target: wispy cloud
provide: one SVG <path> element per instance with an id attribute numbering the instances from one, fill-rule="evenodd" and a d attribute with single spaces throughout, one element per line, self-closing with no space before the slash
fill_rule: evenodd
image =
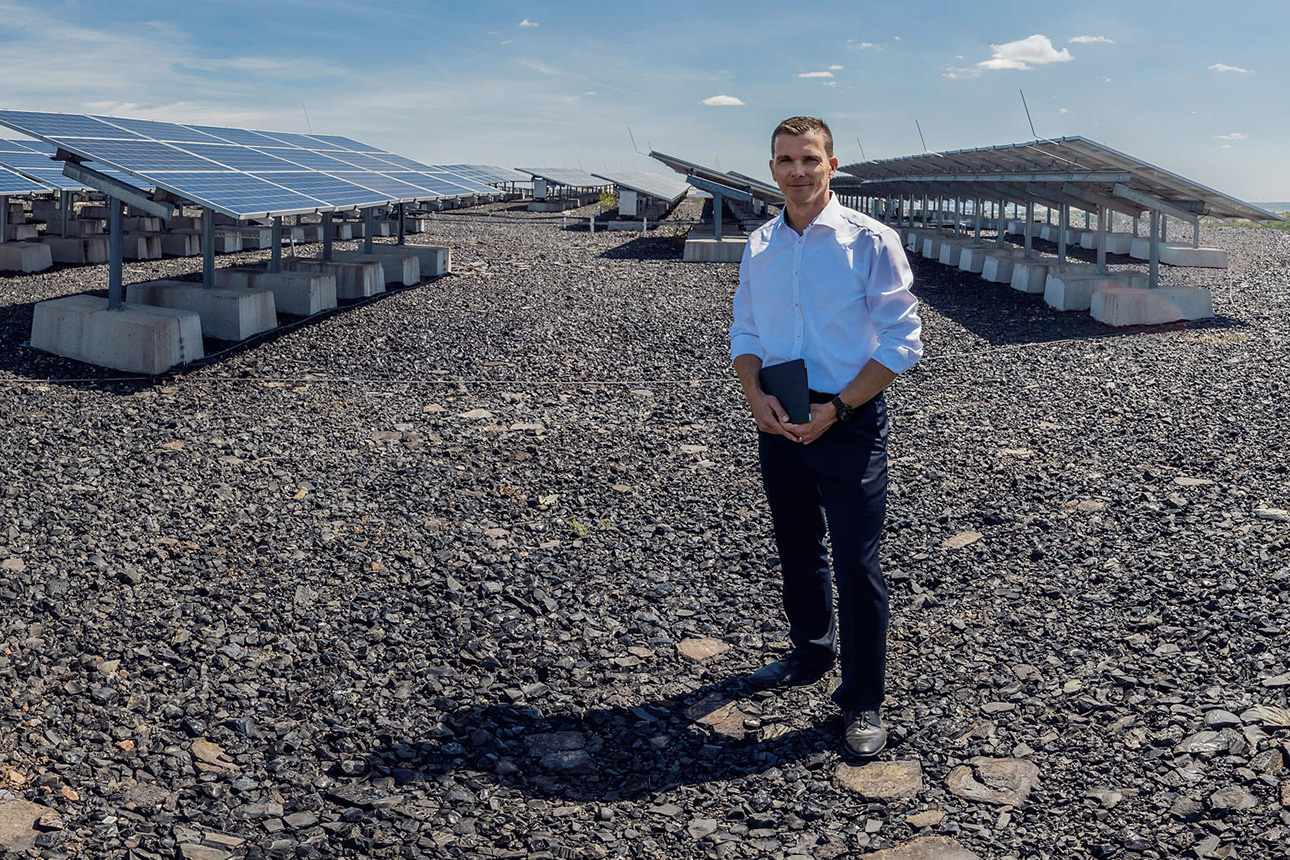
<path id="1" fill-rule="evenodd" d="M 1229 134 L 1219 135 L 1214 135 L 1215 139 L 1234 141 L 1240 141 L 1249 139 L 1249 135 L 1241 132 L 1233 132 Z"/>
<path id="2" fill-rule="evenodd" d="M 1253 74 L 1253 71 L 1248 69 L 1223 63 L 1217 63 L 1208 67 L 1208 71 L 1223 73 Z"/>
<path id="3" fill-rule="evenodd" d="M 716 95 L 703 100 L 702 104 L 710 106 L 742 106 L 746 103 L 737 97 L 726 95 Z"/>
<path id="4" fill-rule="evenodd" d="M 796 76 L 799 78 L 833 78 L 834 76 L 831 71 L 816 71 L 814 72 L 800 73 Z"/>
<path id="5" fill-rule="evenodd" d="M 1028 70 L 1038 65 L 1073 61 L 1075 57 L 1066 49 L 1056 49 L 1048 35 L 1034 34 L 1024 39 L 992 46 L 993 56 L 989 59 L 976 64 L 977 68 L 985 70 Z"/>
<path id="6" fill-rule="evenodd" d="M 526 18 L 520 22 L 519 22 L 518 26 L 522 28 L 536 28 L 540 26 L 537 22 L 530 21 L 530 20 Z"/>
<path id="7" fill-rule="evenodd" d="M 853 48 L 859 50 L 882 49 L 882 44 L 865 41 L 861 42 L 856 42 L 848 40 L 847 44 Z"/>
<path id="8" fill-rule="evenodd" d="M 1068 40 L 1068 44 L 1117 44 L 1113 39 L 1100 35 L 1079 35 Z"/>
<path id="9" fill-rule="evenodd" d="M 844 70 L 844 66 L 835 64 L 828 67 L 830 71 L 840 71 Z"/>

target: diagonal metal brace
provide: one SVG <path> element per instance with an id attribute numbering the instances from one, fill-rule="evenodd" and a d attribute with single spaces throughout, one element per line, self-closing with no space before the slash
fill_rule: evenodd
<path id="1" fill-rule="evenodd" d="M 154 201 L 138 189 L 92 169 L 80 163 L 65 160 L 62 173 L 69 178 L 119 200 L 134 208 L 167 222 L 175 215 L 175 208 L 173 204 Z"/>

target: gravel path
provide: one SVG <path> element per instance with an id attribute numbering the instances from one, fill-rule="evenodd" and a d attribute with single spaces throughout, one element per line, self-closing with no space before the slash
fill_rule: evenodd
<path id="1" fill-rule="evenodd" d="M 825 684 L 776 696 L 748 693 L 737 679 L 786 648 L 769 522 L 757 479 L 755 437 L 729 366 L 725 335 L 737 266 L 681 263 L 678 238 L 562 229 L 562 219 L 491 207 L 493 215 L 440 214 L 416 241 L 452 246 L 456 275 L 296 325 L 217 357 L 170 379 L 138 380 L 24 349 L 34 301 L 107 286 L 104 267 L 73 267 L 0 281 L 0 703 L 0 841 L 21 856 L 220 860 L 230 857 L 829 858 L 920 842 L 928 856 L 997 858 L 1290 857 L 1290 657 L 1290 445 L 1286 369 L 1290 364 L 1290 235 L 1264 230 L 1205 227 L 1201 243 L 1231 250 L 1229 272 L 1165 270 L 1165 282 L 1214 284 L 1217 320 L 1121 332 L 980 278 L 916 260 L 928 358 L 892 388 L 892 492 L 884 561 L 894 589 L 888 720 L 896 732 L 884 766 L 849 767 Z M 200 259 L 127 265 L 127 280 L 199 272 Z"/>

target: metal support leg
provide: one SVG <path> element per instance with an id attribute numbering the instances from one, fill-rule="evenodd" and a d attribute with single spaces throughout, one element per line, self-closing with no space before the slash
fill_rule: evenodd
<path id="1" fill-rule="evenodd" d="M 121 201 L 110 196 L 107 200 L 109 211 L 109 287 L 108 310 L 117 311 L 124 309 L 122 278 L 122 232 Z"/>
<path id="2" fill-rule="evenodd" d="M 1024 247 L 1024 257 L 1029 260 L 1033 258 L 1033 202 L 1026 203 L 1025 218 Z"/>
<path id="3" fill-rule="evenodd" d="M 374 210 L 371 206 L 363 210 L 364 235 L 363 250 L 365 254 L 372 254 L 374 226 Z"/>
<path id="4" fill-rule="evenodd" d="M 280 273 L 282 269 L 281 255 L 282 249 L 282 220 L 281 216 L 274 216 L 272 222 L 271 245 L 271 252 L 269 264 L 269 271 L 275 273 Z"/>
<path id="5" fill-rule="evenodd" d="M 202 239 L 203 261 L 203 288 L 212 289 L 214 285 L 214 211 L 208 208 L 202 208 Z"/>
<path id="6" fill-rule="evenodd" d="M 1193 237 L 1192 248 L 1199 248 L 1199 226 L 1200 220 L 1198 215 L 1192 222 L 1193 232 Z"/>
<path id="7" fill-rule="evenodd" d="M 1065 265 L 1068 260 L 1068 249 L 1067 232 L 1066 228 L 1069 209 L 1069 204 L 1063 203 L 1059 204 L 1058 255 L 1058 259 L 1059 265 Z"/>
<path id="8" fill-rule="evenodd" d="M 1097 259 L 1098 273 L 1105 275 L 1107 271 L 1107 214 L 1109 210 L 1105 205 L 1100 205 L 1098 219 L 1098 230 L 1096 242 L 1097 246 Z"/>
<path id="9" fill-rule="evenodd" d="M 1158 286 L 1159 266 L 1159 243 L 1158 226 L 1163 219 L 1161 213 L 1153 209 L 1150 213 L 1150 233 L 1151 237 L 1149 248 L 1149 287 L 1154 289 Z"/>
<path id="10" fill-rule="evenodd" d="M 402 245 L 406 244 L 406 205 L 403 203 L 399 203 L 397 208 L 398 218 L 398 244 Z"/>
<path id="11" fill-rule="evenodd" d="M 716 240 L 719 244 L 722 240 L 723 225 L 722 222 L 723 197 L 720 193 L 713 194 L 714 218 L 714 234 Z"/>
<path id="12" fill-rule="evenodd" d="M 0 243 L 7 243 L 7 238 L 9 223 L 9 200 L 8 196 L 0 195 Z"/>
<path id="13" fill-rule="evenodd" d="M 996 213 L 996 247 L 1002 249 L 1005 242 L 1005 231 L 1006 201 L 1000 199 Z"/>
<path id="14" fill-rule="evenodd" d="M 61 235 L 66 237 L 68 232 L 68 224 L 70 217 L 70 211 L 72 204 L 72 196 L 70 191 L 60 191 L 60 205 Z"/>
<path id="15" fill-rule="evenodd" d="M 321 224 L 323 236 L 323 246 L 322 259 L 329 262 L 332 260 L 333 240 L 333 216 L 331 212 L 326 212 L 322 214 L 322 220 Z"/>
<path id="16" fill-rule="evenodd" d="M 981 243 L 981 235 L 983 215 L 982 216 L 983 201 L 979 198 L 973 201 L 973 205 L 975 216 L 974 243 L 978 245 Z"/>

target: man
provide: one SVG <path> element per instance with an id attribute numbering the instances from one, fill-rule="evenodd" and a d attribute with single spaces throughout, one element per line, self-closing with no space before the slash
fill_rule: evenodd
<path id="1" fill-rule="evenodd" d="M 783 573 L 783 598 L 792 648 L 788 656 L 757 671 L 749 680 L 758 689 L 774 689 L 815 683 L 840 659 L 841 683 L 832 697 L 844 714 L 846 750 L 859 757 L 872 757 L 884 748 L 888 737 L 878 714 L 884 696 L 888 595 L 877 552 L 885 514 L 887 418 L 883 390 L 922 357 L 917 302 L 909 290 L 913 277 L 897 233 L 879 222 L 842 205 L 829 189 L 838 164 L 829 127 L 817 117 L 793 117 L 779 124 L 772 134 L 771 172 L 786 201 L 782 214 L 751 234 L 741 264 L 730 335 L 733 364 L 759 431 L 760 464 Z M 761 389 L 760 368 L 800 358 L 805 360 L 811 400 L 809 423 L 792 424 L 781 402 Z M 832 576 L 825 541 L 826 529 L 833 548 Z M 838 613 L 833 612 L 833 581 L 837 581 Z"/>

